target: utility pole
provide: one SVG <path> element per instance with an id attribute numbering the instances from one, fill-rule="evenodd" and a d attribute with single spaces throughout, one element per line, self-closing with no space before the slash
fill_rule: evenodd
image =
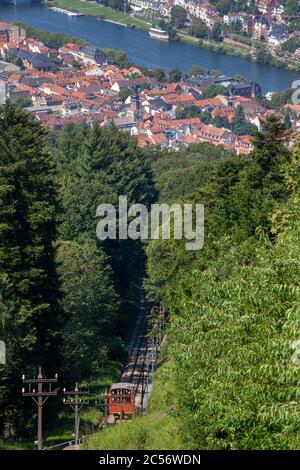
<path id="1" fill-rule="evenodd" d="M 105 426 L 107 425 L 108 417 L 109 399 L 109 394 L 106 387 L 104 391 L 101 395 L 104 399 L 104 404 L 102 405 L 104 409 L 104 422 Z"/>
<path id="2" fill-rule="evenodd" d="M 42 416 L 43 406 L 47 400 L 51 396 L 57 396 L 57 388 L 52 391 L 52 383 L 57 383 L 58 376 L 56 373 L 54 378 L 50 379 L 43 377 L 41 365 L 39 368 L 38 377 L 31 379 L 26 379 L 24 373 L 22 376 L 22 380 L 24 384 L 28 384 L 28 391 L 24 387 L 22 390 L 22 395 L 25 397 L 31 397 L 37 405 L 38 411 L 38 438 L 37 442 L 38 446 L 38 450 L 42 450 Z M 37 389 L 31 387 L 37 384 Z"/>
<path id="3" fill-rule="evenodd" d="M 63 399 L 63 403 L 70 406 L 74 412 L 74 421 L 75 447 L 78 443 L 79 435 L 79 412 L 84 405 L 88 405 L 89 401 L 79 398 L 84 395 L 86 396 L 90 393 L 85 390 L 79 390 L 77 382 L 76 382 L 74 390 L 67 391 L 64 387 L 63 392 L 67 397 Z"/>
<path id="4" fill-rule="evenodd" d="M 142 372 L 142 390 L 141 397 L 140 408 L 139 412 L 141 416 L 143 413 L 143 409 L 144 393 L 144 385 L 145 379 L 144 374 L 145 376 L 144 367 L 144 361 L 143 359 Z"/>
<path id="5" fill-rule="evenodd" d="M 146 364 L 147 368 L 146 373 L 146 404 L 145 409 L 144 407 L 146 414 L 148 409 L 149 391 L 149 357 L 147 353 L 146 358 Z"/>

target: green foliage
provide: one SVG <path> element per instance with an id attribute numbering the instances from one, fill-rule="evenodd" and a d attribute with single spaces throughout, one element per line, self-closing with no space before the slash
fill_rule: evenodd
<path id="1" fill-rule="evenodd" d="M 191 192 L 203 186 L 210 176 L 210 172 L 212 171 L 216 161 L 225 160 L 232 157 L 230 153 L 225 151 L 222 147 L 217 147 L 207 143 L 193 144 L 188 150 L 183 148 L 178 152 L 162 154 L 152 165 L 156 178 L 156 188 L 161 202 L 166 202 L 170 203 L 182 199 L 186 195 L 187 191 Z"/>
<path id="2" fill-rule="evenodd" d="M 190 68 L 188 73 L 190 77 L 203 75 L 205 72 L 202 66 L 198 64 L 195 64 Z"/>
<path id="3" fill-rule="evenodd" d="M 285 10 L 284 10 L 286 15 L 297 15 L 299 10 L 299 4 L 298 0 L 286 0 L 285 5 Z"/>
<path id="4" fill-rule="evenodd" d="M 230 9 L 232 5 L 232 4 L 231 0 L 218 0 L 217 4 L 216 5 L 217 9 L 219 12 L 221 16 L 227 14 Z"/>
<path id="5" fill-rule="evenodd" d="M 292 53 L 294 53 L 300 46 L 300 41 L 298 37 L 290 37 L 282 46 L 282 50 Z"/>
<path id="6" fill-rule="evenodd" d="M 73 385 L 76 380 L 89 381 L 111 360 L 123 360 L 127 330 L 133 323 L 136 312 L 136 290 L 143 272 L 143 248 L 140 242 L 132 240 L 100 242 L 96 237 L 96 208 L 102 202 L 117 204 L 119 195 L 127 195 L 129 204 L 136 202 L 151 203 L 156 197 L 150 166 L 151 152 L 139 148 L 136 141 L 114 127 L 102 128 L 95 124 L 92 128 L 86 124 L 66 126 L 62 131 L 47 136 L 45 129 L 37 120 L 14 105 L 7 103 L 0 109 L 0 319 L 1 337 L 7 344 L 8 364 L 1 367 L 0 390 L 0 410 L 1 438 L 14 440 L 20 435 L 28 437 L 33 431 L 33 403 L 25 403 L 20 394 L 22 373 L 34 375 L 39 364 L 47 375 L 59 372 L 65 382 Z M 49 428 L 57 415 L 55 409 L 48 404 L 45 419 Z M 46 139 L 52 151 L 46 145 Z"/>
<path id="7" fill-rule="evenodd" d="M 272 58 L 274 57 L 268 52 L 267 52 L 265 47 L 263 46 L 257 48 L 256 57 L 257 62 L 265 64 L 271 64 L 275 62 L 276 64 L 276 58 Z"/>
<path id="8" fill-rule="evenodd" d="M 126 53 L 120 50 L 109 48 L 102 48 L 101 50 L 104 52 L 109 62 L 113 64 L 122 68 L 126 68 L 130 67 L 131 64 L 127 57 Z"/>
<path id="9" fill-rule="evenodd" d="M 161 300 L 169 314 L 170 322 L 167 333 L 167 349 L 173 365 L 171 380 L 175 381 L 175 408 L 173 396 L 169 403 L 181 425 L 180 431 L 184 449 L 299 449 L 299 424 L 297 407 L 299 367 L 294 343 L 299 337 L 299 281 L 300 277 L 299 224 L 300 207 L 299 194 L 299 174 L 300 144 L 296 143 L 291 155 L 284 143 L 287 136 L 284 125 L 274 116 L 267 121 L 264 129 L 254 137 L 255 149 L 247 160 L 234 157 L 220 160 L 210 168 L 208 174 L 192 188 L 187 184 L 185 194 L 169 189 L 168 195 L 162 193 L 163 202 L 185 201 L 205 203 L 205 245 L 201 252 L 186 252 L 182 241 L 152 241 L 148 247 L 149 295 Z M 156 173 L 162 169 L 156 164 Z"/>
<path id="10" fill-rule="evenodd" d="M 13 64 L 19 67 L 20 67 L 21 70 L 24 70 L 25 68 L 23 64 L 23 62 L 21 58 L 19 57 L 17 57 L 8 51 L 5 54 L 5 61 Z"/>
<path id="11" fill-rule="evenodd" d="M 176 391 L 174 387 L 174 383 L 170 380 L 173 375 L 172 365 L 168 363 L 159 368 L 155 376 L 154 387 L 153 392 L 150 398 L 150 404 L 147 416 L 137 416 L 131 421 L 125 421 L 120 425 L 113 426 L 109 427 L 100 433 L 96 434 L 85 442 L 84 447 L 85 450 L 118 450 L 121 448 L 124 450 L 178 450 L 182 449 L 184 445 L 180 436 L 180 421 L 174 417 L 174 410 L 177 405 L 175 401 Z M 172 401 L 172 406 L 169 405 Z"/>
<path id="12" fill-rule="evenodd" d="M 176 118 L 179 119 L 192 118 L 199 117 L 203 114 L 202 113 L 198 106 L 194 105 L 192 105 L 192 106 L 184 108 L 179 108 L 177 107 L 175 111 L 176 115 Z"/>
<path id="13" fill-rule="evenodd" d="M 220 116 L 216 116 L 212 121 L 212 124 L 217 127 L 222 128 L 230 129 L 230 127 L 231 127 L 227 117 Z"/>
<path id="14" fill-rule="evenodd" d="M 138 146 L 136 140 L 121 132 L 114 126 L 102 128 L 95 124 L 91 129 L 87 125 L 79 126 L 66 126 L 60 135 L 57 156 L 58 164 L 60 193 L 63 209 L 59 234 L 62 240 L 74 241 L 79 242 L 81 235 L 85 234 L 94 242 L 96 238 L 96 209 L 100 203 L 109 203 L 118 208 L 118 196 L 128 196 L 128 205 L 137 202 L 148 205 L 155 197 L 154 185 L 150 168 L 150 154 L 148 150 L 141 150 Z M 121 299 L 121 308 L 113 301 L 114 307 L 118 312 L 118 321 L 115 335 L 123 337 L 130 317 L 136 312 L 127 305 L 134 300 L 136 293 L 134 286 L 139 285 L 141 275 L 143 271 L 143 250 L 139 240 L 135 240 L 107 240 L 101 243 L 97 241 L 101 254 L 106 254 L 112 273 L 114 288 Z M 110 296 L 109 289 L 106 295 Z"/>
<path id="15" fill-rule="evenodd" d="M 213 84 L 203 90 L 203 98 L 207 99 L 209 98 L 213 98 L 220 94 L 221 95 L 229 96 L 228 95 L 229 92 L 228 92 L 227 88 L 221 85 L 217 85 Z"/>
<path id="16" fill-rule="evenodd" d="M 199 39 L 206 39 L 208 36 L 208 32 L 209 32 L 208 28 L 204 22 L 205 21 L 199 20 L 194 20 L 191 27 L 189 29 L 189 33 Z"/>
<path id="17" fill-rule="evenodd" d="M 232 131 L 238 136 L 251 134 L 254 130 L 254 126 L 247 121 L 245 115 L 244 111 L 241 105 L 240 104 L 237 108 L 232 124 Z"/>
<path id="18" fill-rule="evenodd" d="M 14 437 L 22 428 L 26 414 L 21 412 L 20 395 L 20 378 L 22 373 L 36 373 L 37 366 L 43 364 L 46 373 L 52 373 L 58 365 L 58 348 L 60 341 L 60 327 L 62 316 L 59 301 L 58 281 L 55 268 L 53 242 L 56 236 L 55 218 L 57 207 L 57 198 L 54 177 L 54 161 L 45 144 L 45 131 L 38 121 L 9 103 L 0 108 L 0 272 L 0 301 L 1 337 L 7 344 L 7 366 L 1 366 L 0 393 L 0 415 L 1 429 L 4 437 Z"/>
<path id="19" fill-rule="evenodd" d="M 153 77 L 157 79 L 160 82 L 164 82 L 166 78 L 164 70 L 160 68 L 155 68 L 152 73 Z"/>
<path id="20" fill-rule="evenodd" d="M 182 76 L 182 72 L 179 69 L 175 68 L 169 71 L 168 77 L 168 81 L 169 83 L 180 82 Z"/>
<path id="21" fill-rule="evenodd" d="M 274 94 L 271 99 L 271 104 L 274 109 L 279 110 L 281 109 L 281 107 L 292 102 L 291 100 L 293 92 L 293 90 L 292 89 L 288 89 Z"/>
<path id="22" fill-rule="evenodd" d="M 178 5 L 173 5 L 171 11 L 171 24 L 176 27 L 178 28 L 182 28 L 184 26 L 187 19 L 187 14 L 186 10 L 182 7 Z"/>
<path id="23" fill-rule="evenodd" d="M 123 0 L 97 0 L 97 3 L 100 3 L 108 7 L 113 8 L 117 10 L 124 11 L 124 6 L 126 9 L 127 3 L 127 2 Z"/>
<path id="24" fill-rule="evenodd" d="M 210 72 L 213 77 L 218 77 L 222 75 L 221 71 L 218 69 L 212 69 L 211 72 Z"/>
<path id="25" fill-rule="evenodd" d="M 14 103 L 16 107 L 23 109 L 24 108 L 32 106 L 33 104 L 32 100 L 30 98 L 26 98 L 18 97 L 15 101 Z"/>
<path id="26" fill-rule="evenodd" d="M 16 23 L 26 31 L 28 37 L 36 39 L 41 41 L 50 48 L 57 48 L 69 42 L 81 45 L 86 45 L 87 42 L 79 38 L 68 35 L 61 33 L 55 32 L 51 32 L 40 30 L 29 25 L 25 23 Z"/>
<path id="27" fill-rule="evenodd" d="M 67 319 L 63 329 L 63 347 L 62 351 L 64 380 L 74 380 L 74 369 L 78 380 L 88 377 L 104 366 L 108 358 L 108 353 L 119 347 L 118 338 L 114 338 L 118 309 L 118 303 L 111 280 L 111 272 L 105 256 L 97 247 L 95 242 L 86 237 L 81 237 L 78 242 L 72 241 L 61 242 L 58 251 L 57 257 L 63 296 L 63 306 Z"/>
<path id="28" fill-rule="evenodd" d="M 216 41 L 221 41 L 220 34 L 221 36 L 222 29 L 221 25 L 217 23 L 213 26 L 211 37 Z"/>

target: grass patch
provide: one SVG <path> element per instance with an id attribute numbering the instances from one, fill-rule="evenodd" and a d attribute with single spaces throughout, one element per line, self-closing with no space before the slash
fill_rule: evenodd
<path id="1" fill-rule="evenodd" d="M 159 368 L 155 376 L 153 392 L 150 400 L 149 413 L 146 415 L 136 417 L 132 420 L 113 425 L 96 434 L 85 442 L 82 448 L 92 450 L 178 450 L 183 449 L 183 444 L 181 438 L 180 423 L 176 415 L 175 388 L 172 379 L 171 365 L 169 362 Z"/>
<path id="2" fill-rule="evenodd" d="M 80 435 L 85 435 L 94 433 L 98 428 L 98 426 L 102 420 L 103 412 L 99 402 L 102 402 L 101 394 L 104 388 L 109 388 L 111 384 L 119 379 L 121 367 L 121 363 L 116 361 L 108 361 L 104 368 L 98 370 L 92 378 L 88 381 L 81 383 L 80 387 L 89 390 L 89 395 L 90 405 L 83 408 L 80 414 Z M 74 419 L 72 411 L 69 407 L 65 407 L 59 415 L 57 426 L 51 433 L 48 433 L 44 445 L 47 447 L 71 440 L 73 436 Z M 94 403 L 98 400 L 98 404 Z"/>
<path id="3" fill-rule="evenodd" d="M 103 368 L 98 370 L 90 380 L 80 384 L 81 387 L 90 391 L 89 395 L 90 405 L 82 409 L 80 413 L 80 436 L 91 434 L 97 431 L 99 423 L 102 421 L 103 411 L 99 403 L 102 399 L 101 394 L 104 388 L 109 388 L 112 383 L 118 381 L 122 365 L 119 361 L 108 361 Z M 43 442 L 43 447 L 48 447 L 72 440 L 74 431 L 74 416 L 72 411 L 68 406 L 63 406 L 56 422 L 56 426 L 50 431 L 47 427 L 46 421 L 44 425 L 46 436 Z M 6 442 L 0 441 L 0 450 L 37 450 L 33 442 Z M 97 399 L 98 403 L 94 404 Z"/>
<path id="4" fill-rule="evenodd" d="M 176 439 L 177 433 L 176 421 L 171 417 L 157 413 L 151 413 L 150 415 L 135 418 L 134 420 L 115 425 L 99 433 L 88 440 L 83 447 L 84 449 L 95 450 L 177 450 L 181 449 L 180 441 Z"/>
<path id="5" fill-rule="evenodd" d="M 129 14 L 125 14 L 118 10 L 98 4 L 84 1 L 85 0 L 56 0 L 54 4 L 62 8 L 79 10 L 85 14 L 90 16 L 94 16 L 111 21 L 123 24 L 125 26 L 136 28 L 144 31 L 148 31 L 150 27 L 146 22 Z"/>
<path id="6" fill-rule="evenodd" d="M 10 450 L 14 451 L 19 450 L 34 450 L 35 448 L 36 447 L 32 444 L 22 443 L 8 443 L 0 442 L 0 450 Z"/>

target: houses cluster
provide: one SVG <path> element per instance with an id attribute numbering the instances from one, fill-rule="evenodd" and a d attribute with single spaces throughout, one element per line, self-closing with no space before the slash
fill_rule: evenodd
<path id="1" fill-rule="evenodd" d="M 155 78 L 147 76 L 137 67 L 122 68 L 111 63 L 101 49 L 91 45 L 81 46 L 77 44 L 68 43 L 57 49 L 51 49 L 38 40 L 26 37 L 22 30 L 19 34 L 0 42 L 0 103 L 8 98 L 13 102 L 17 102 L 40 121 L 51 128 L 58 129 L 69 123 L 98 122 L 100 126 L 108 126 L 113 122 L 121 130 L 135 136 L 141 146 L 151 145 L 174 149 L 201 142 L 208 142 L 214 145 L 223 145 L 225 149 L 240 154 L 249 154 L 252 148 L 251 137 L 247 135 L 236 135 L 231 126 L 238 111 L 242 107 L 246 122 L 259 128 L 269 112 L 258 102 L 257 97 L 261 92 L 258 84 L 244 81 L 240 82 L 234 77 L 204 75 L 193 77 L 184 76 L 179 83 L 158 82 Z M 291 125 L 296 129 L 300 128 L 300 107 L 296 108 L 284 109 L 291 117 Z M 208 99 L 203 96 L 206 89 L 212 86 L 222 85 L 227 92 Z M 191 108 L 196 113 L 196 117 L 189 117 Z M 204 115 L 209 117 L 209 121 L 202 119 Z M 2 22 L 2 31 L 6 26 Z M 6 27 L 10 30 L 11 24 Z"/>
<path id="2" fill-rule="evenodd" d="M 206 99 L 201 96 L 201 89 L 194 85 L 187 85 L 184 80 L 180 83 L 168 84 L 160 89 L 145 90 L 140 94 L 141 105 L 145 112 L 143 119 L 139 126 L 133 127 L 132 133 L 136 135 L 141 146 L 158 145 L 164 147 L 178 148 L 179 144 L 188 146 L 196 143 L 207 142 L 216 146 L 221 145 L 227 150 L 239 154 L 248 154 L 253 149 L 250 135 L 237 136 L 228 128 L 204 123 L 201 117 L 202 113 L 209 112 L 213 119 L 217 117 L 227 118 L 228 122 L 232 123 L 236 114 L 238 106 L 242 105 L 246 116 L 254 122 L 255 118 L 261 124 L 263 110 L 253 98 L 248 98 L 236 95 L 228 97 L 219 95 L 214 98 Z M 199 110 L 199 117 L 184 118 L 180 119 L 176 117 L 176 109 L 187 109 L 192 106 Z"/>
<path id="3" fill-rule="evenodd" d="M 280 47 L 292 34 L 288 31 L 287 24 L 290 18 L 285 15 L 284 0 L 256 0 L 250 9 L 250 2 L 246 2 L 249 7 L 248 13 L 242 12 L 236 12 L 236 8 L 226 14 L 222 14 L 218 9 L 217 4 L 210 3 L 205 0 L 130 0 L 130 4 L 132 8 L 146 11 L 151 11 L 157 13 L 167 21 L 171 21 L 172 8 L 177 5 L 185 9 L 187 16 L 187 25 L 200 20 L 211 30 L 218 24 L 225 27 L 231 27 L 239 24 L 242 32 L 258 40 L 263 39 L 271 49 Z M 232 1 L 234 7 L 236 2 Z"/>

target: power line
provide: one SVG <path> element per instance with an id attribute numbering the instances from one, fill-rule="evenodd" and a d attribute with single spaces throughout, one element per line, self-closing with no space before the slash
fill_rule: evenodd
<path id="1" fill-rule="evenodd" d="M 75 445 L 79 444 L 78 443 L 79 435 L 79 412 L 84 405 L 88 405 L 90 401 L 79 398 L 84 395 L 88 395 L 90 391 L 84 390 L 79 390 L 77 382 L 76 382 L 74 390 L 67 391 L 64 387 L 63 392 L 67 397 L 63 399 L 63 403 L 70 406 L 74 412 L 74 421 L 75 441 Z"/>
<path id="2" fill-rule="evenodd" d="M 38 412 L 38 438 L 37 442 L 38 446 L 38 450 L 42 450 L 42 426 L 43 406 L 50 396 L 57 396 L 58 388 L 52 390 L 52 384 L 57 382 L 58 376 L 56 373 L 54 378 L 50 379 L 43 377 L 42 370 L 41 366 L 39 366 L 39 371 L 37 377 L 30 379 L 26 379 L 23 373 L 22 378 L 23 383 L 28 385 L 28 390 L 27 392 L 25 386 L 22 390 L 22 395 L 25 397 L 31 397 L 37 406 Z M 37 385 L 37 390 L 32 386 Z"/>

